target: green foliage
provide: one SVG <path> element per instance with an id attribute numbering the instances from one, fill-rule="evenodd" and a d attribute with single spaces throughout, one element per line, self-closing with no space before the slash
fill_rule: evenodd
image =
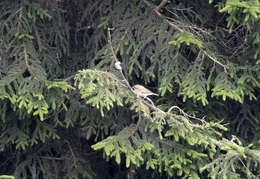
<path id="1" fill-rule="evenodd" d="M 12 1 L 2 0 L 0 4 L 0 147 L 1 173 L 14 175 L 0 175 L 0 178 L 114 178 L 125 178 L 131 175 L 135 178 L 194 178 L 259 178 L 260 165 L 259 152 L 259 130 L 260 112 L 259 95 L 260 82 L 259 63 L 260 45 L 259 0 L 241 1 L 237 0 L 215 1 L 170 1 L 158 11 L 153 10 L 161 1 L 138 0 L 126 1 L 121 0 L 87 1 L 40 1 L 16 0 Z M 142 98 L 136 95 L 131 86 L 140 84 L 161 95 Z M 122 71 L 114 68 L 117 61 L 121 62 Z"/>
<path id="2" fill-rule="evenodd" d="M 221 7 L 220 12 L 226 12 L 230 15 L 229 16 L 227 19 L 227 27 L 229 28 L 229 32 L 232 32 L 233 27 L 236 25 L 241 24 L 245 25 L 248 29 L 251 29 L 252 25 L 255 21 L 259 19 L 260 15 L 260 4 L 258 0 L 243 1 L 235 0 L 227 0 L 224 6 L 224 7 L 219 6 Z"/>
<path id="3" fill-rule="evenodd" d="M 81 97 L 82 98 L 87 98 L 86 104 L 92 104 L 92 106 L 98 108 L 96 109 L 100 109 L 101 115 L 104 116 L 104 109 L 105 107 L 108 111 L 109 110 L 114 106 L 114 102 L 117 106 L 123 106 L 123 99 L 129 95 L 125 89 L 121 85 L 118 79 L 112 74 L 106 73 L 101 71 L 93 70 L 81 70 L 75 77 L 75 84 L 73 85 L 77 86 L 80 91 Z"/>
<path id="4" fill-rule="evenodd" d="M 14 176 L 6 175 L 0 175 L 0 178 L 3 179 L 15 179 L 15 177 Z"/>
<path id="5" fill-rule="evenodd" d="M 121 135 L 115 136 L 110 136 L 101 142 L 94 145 L 91 147 L 95 150 L 102 149 L 104 149 L 105 154 L 109 157 L 115 157 L 115 161 L 119 164 L 121 163 L 121 153 L 125 154 L 126 156 L 126 167 L 130 167 L 130 163 L 132 163 L 137 166 L 140 166 L 144 161 L 143 154 L 144 152 L 152 150 L 153 146 L 153 145 L 148 142 L 143 141 L 139 140 L 132 136 L 136 129 L 136 126 L 132 125 L 127 128 L 123 129 L 119 134 Z"/>
<path id="6" fill-rule="evenodd" d="M 190 66 L 190 69 L 188 69 L 186 74 L 183 78 L 183 82 L 179 85 L 181 86 L 179 94 L 183 96 L 183 101 L 186 101 L 186 98 L 193 98 L 195 102 L 196 101 L 201 101 L 204 106 L 207 104 L 208 104 L 207 96 L 206 91 L 207 93 L 206 87 L 207 89 L 207 82 L 205 78 L 205 74 L 203 72 L 203 55 L 202 58 L 200 54 L 198 54 L 198 56 L 195 62 L 194 61 L 194 65 Z"/>
<path id="7" fill-rule="evenodd" d="M 200 40 L 196 39 L 197 38 L 192 36 L 194 35 L 187 33 L 183 32 L 181 33 L 176 33 L 174 36 L 174 38 L 177 40 L 171 41 L 168 43 L 171 45 L 176 45 L 179 49 L 182 43 L 184 43 L 189 46 L 192 44 L 198 45 L 198 47 L 202 48 L 203 44 Z"/>
<path id="8" fill-rule="evenodd" d="M 230 98 L 238 101 L 242 103 L 243 101 L 242 96 L 243 98 L 243 91 L 237 88 L 232 82 L 232 81 L 228 79 L 230 78 L 224 73 L 220 74 L 219 75 L 216 79 L 216 86 L 213 88 L 212 93 L 212 97 L 215 96 L 221 96 L 224 101 L 226 100 L 226 97 L 230 97 Z M 234 91 L 237 91 L 235 94 Z"/>
<path id="9" fill-rule="evenodd" d="M 217 137 L 220 134 L 214 130 L 214 127 L 218 127 L 218 125 L 211 123 L 204 125 L 193 125 L 189 120 L 189 119 L 181 115 L 172 114 L 170 109 L 167 114 L 161 111 L 152 113 L 148 106 L 147 106 L 138 100 L 130 108 L 139 114 L 139 117 L 137 125 L 131 125 L 122 130 L 115 136 L 111 136 L 92 146 L 94 150 L 103 149 L 107 157 L 115 157 L 115 161 L 119 164 L 121 163 L 121 155 L 124 154 L 126 158 L 126 167 L 129 167 L 131 163 L 139 167 L 144 164 L 144 158 L 150 156 L 146 164 L 146 168 L 158 169 L 161 174 L 162 172 L 162 165 L 169 176 L 173 176 L 173 171 L 177 170 L 178 176 L 187 177 L 192 171 L 195 172 L 198 166 L 191 161 L 199 160 L 200 162 L 201 158 L 207 157 L 207 155 L 196 151 L 191 148 L 195 145 L 207 146 L 211 146 L 211 150 L 214 154 L 215 149 L 215 145 L 208 139 Z M 179 142 L 181 140 L 192 147 L 189 149 L 184 149 L 181 144 L 170 145 L 172 135 L 175 142 Z M 144 129 L 140 128 L 143 119 L 149 120 Z M 152 137 L 146 134 L 146 130 L 152 133 Z M 102 78 L 105 82 L 105 78 L 109 78 L 108 74 Z M 137 130 L 141 131 L 143 135 L 138 135 Z M 171 129 L 164 130 L 167 125 Z M 174 154 L 173 156 L 169 156 L 170 152 Z M 219 128 L 225 129 L 220 124 Z M 155 140 L 156 135 L 159 139 Z M 190 159 L 186 159 L 186 157 L 190 157 Z M 140 116 L 144 116 L 144 119 Z"/>
<path id="10" fill-rule="evenodd" d="M 49 14 L 47 9 L 45 9 L 41 8 L 40 4 L 36 3 L 30 3 L 29 1 L 25 1 L 25 4 L 28 6 L 27 13 L 29 19 L 33 19 L 32 20 L 35 24 L 36 20 L 37 17 L 40 17 L 41 21 L 42 20 L 46 18 L 49 20 L 53 19 L 51 18 L 53 17 Z"/>
<path id="11" fill-rule="evenodd" d="M 245 174 L 244 177 L 249 178 L 258 178 L 259 174 L 260 162 L 260 155 L 259 151 L 251 149 L 248 147 L 243 147 L 240 141 L 237 139 L 238 144 L 232 141 L 229 141 L 224 139 L 219 143 L 221 150 L 226 152 L 226 154 L 222 154 L 212 162 L 209 164 L 200 169 L 202 171 L 208 168 L 210 171 L 209 176 L 213 178 L 213 179 L 218 178 L 224 178 L 222 179 L 231 178 L 241 178 L 244 176 L 238 173 L 242 173 L 241 172 Z M 218 164 L 221 163 L 221 165 Z M 248 169 L 251 168 L 251 170 Z"/>

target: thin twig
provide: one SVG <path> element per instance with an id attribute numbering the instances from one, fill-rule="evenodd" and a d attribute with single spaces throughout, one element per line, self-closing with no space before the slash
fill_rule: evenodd
<path id="1" fill-rule="evenodd" d="M 159 112 L 163 114 L 167 114 L 165 112 L 153 105 L 144 100 L 142 100 L 143 103 L 154 110 Z"/>
<path id="2" fill-rule="evenodd" d="M 110 31 L 114 29 L 112 28 L 108 28 L 108 40 L 111 50 L 113 57 L 114 58 L 111 64 L 111 65 L 118 61 L 119 63 L 119 60 L 117 58 L 113 48 L 112 43 L 111 35 Z M 125 77 L 122 71 L 123 70 L 119 70 L 123 78 L 129 89 L 133 92 L 133 90 L 129 83 Z M 126 31 L 125 34 L 123 37 L 128 33 Z"/>
<path id="3" fill-rule="evenodd" d="M 146 99 L 151 103 L 151 105 L 155 106 L 154 105 L 154 104 L 152 100 L 146 96 L 146 97 L 143 98 Z"/>
<path id="4" fill-rule="evenodd" d="M 205 55 L 216 63 L 223 67 L 225 72 L 226 73 L 227 73 L 227 69 L 228 67 L 220 62 L 210 55 L 204 50 L 202 50 L 202 51 Z"/>
<path id="5" fill-rule="evenodd" d="M 76 169 L 77 168 L 77 164 L 76 157 L 73 151 L 69 142 L 70 141 L 65 140 L 65 141 L 67 144 L 70 150 L 71 154 L 73 158 L 73 162 Z"/>
<path id="6" fill-rule="evenodd" d="M 111 32 L 110 31 L 115 29 L 113 28 L 108 28 L 108 40 L 111 50 L 113 56 L 113 60 L 111 64 L 111 65 L 115 63 L 117 61 L 118 61 L 115 53 L 113 48 L 111 36 Z"/>
<path id="7" fill-rule="evenodd" d="M 172 106 L 168 111 L 167 113 L 170 113 L 172 111 L 170 110 L 177 109 L 178 109 L 180 113 L 181 113 L 186 117 L 198 120 L 202 122 L 202 123 L 206 123 L 206 121 L 204 120 L 206 116 L 205 116 L 201 119 L 194 116 L 189 115 L 183 111 L 180 107 L 176 106 Z"/>
<path id="8" fill-rule="evenodd" d="M 40 158 L 48 160 L 65 160 L 68 158 L 62 157 L 53 157 L 41 156 Z"/>
<path id="9" fill-rule="evenodd" d="M 123 36 L 121 37 L 120 41 L 123 41 L 126 36 L 128 32 L 128 28 L 126 31 L 125 29 L 125 32 Z M 119 52 L 118 51 L 120 47 L 120 44 L 119 44 L 115 52 Z"/>
<path id="10" fill-rule="evenodd" d="M 24 46 L 24 56 L 25 64 L 28 70 L 30 71 L 30 66 L 28 60 L 28 56 L 26 48 Z"/>
<path id="11" fill-rule="evenodd" d="M 166 20 L 167 23 L 175 29 L 183 33 L 184 32 L 186 32 L 180 28 L 176 25 L 170 21 L 168 20 Z M 157 14 L 159 13 L 158 11 Z"/>
<path id="12" fill-rule="evenodd" d="M 164 7 L 167 3 L 168 0 L 162 0 L 161 2 L 154 10 L 158 11 Z"/>

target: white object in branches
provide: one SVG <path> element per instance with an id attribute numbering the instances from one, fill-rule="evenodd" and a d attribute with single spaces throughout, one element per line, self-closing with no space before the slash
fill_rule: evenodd
<path id="1" fill-rule="evenodd" d="M 121 63 L 120 61 L 116 61 L 115 66 L 116 69 L 121 71 L 122 70 Z"/>

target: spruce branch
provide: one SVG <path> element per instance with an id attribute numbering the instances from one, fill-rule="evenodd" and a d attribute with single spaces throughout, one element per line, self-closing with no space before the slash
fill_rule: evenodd
<path id="1" fill-rule="evenodd" d="M 123 81 L 126 81 L 127 85 L 127 86 L 123 83 L 122 82 L 122 80 L 120 80 L 113 74 L 108 72 L 97 70 L 94 71 L 99 72 L 105 75 L 119 83 L 121 86 L 127 87 L 129 88 L 129 85 L 131 90 L 131 87 L 126 79 L 124 80 Z"/>
<path id="2" fill-rule="evenodd" d="M 162 0 L 158 6 L 153 10 L 158 11 L 161 9 L 166 5 L 168 0 Z"/>
<path id="3" fill-rule="evenodd" d="M 156 7 L 154 10 L 158 15 L 160 17 L 164 19 L 165 19 L 166 22 L 172 27 L 178 31 L 182 33 L 184 33 L 184 32 L 192 35 L 192 36 L 194 35 L 190 32 L 186 30 L 181 28 L 177 25 L 172 22 L 166 17 L 157 10 L 156 11 Z M 223 67 L 226 74 L 227 72 L 228 67 L 220 62 L 215 58 L 211 56 L 208 52 L 205 51 L 207 50 L 201 49 L 204 54 L 215 63 L 216 63 Z M 146 4 L 150 7 L 152 7 L 152 5 L 147 0 L 143 0 L 145 4 Z M 191 26 L 188 27 L 191 28 Z"/>
<path id="4" fill-rule="evenodd" d="M 139 102 L 144 104 L 150 108 L 151 109 L 158 112 L 163 115 L 171 114 L 169 113 L 174 109 L 178 109 L 183 116 L 187 119 L 195 119 L 199 121 L 203 124 L 204 124 L 208 123 L 205 121 L 205 117 L 207 116 L 202 117 L 204 118 L 198 118 L 194 116 L 192 116 L 184 112 L 180 107 L 176 106 L 174 106 L 170 107 L 168 111 L 167 112 L 163 111 L 155 106 L 156 105 L 152 104 L 145 100 L 140 98 L 139 101 Z M 196 127 L 198 127 L 198 125 L 194 124 L 192 124 L 190 120 L 189 121 L 191 124 L 191 126 Z"/>

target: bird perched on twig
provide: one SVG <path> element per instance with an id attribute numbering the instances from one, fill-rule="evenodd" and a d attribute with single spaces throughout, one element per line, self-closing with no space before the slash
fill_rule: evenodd
<path id="1" fill-rule="evenodd" d="M 141 85 L 134 85 L 133 88 L 133 92 L 138 96 L 146 98 L 148 96 L 149 96 L 153 95 L 158 96 L 158 94 L 154 93 L 148 89 L 147 89 Z"/>

